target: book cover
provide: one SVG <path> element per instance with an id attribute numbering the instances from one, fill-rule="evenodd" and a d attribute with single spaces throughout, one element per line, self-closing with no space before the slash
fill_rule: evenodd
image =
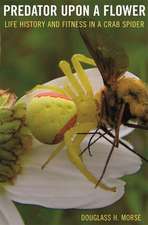
<path id="1" fill-rule="evenodd" d="M 84 225 L 107 224 L 146 225 L 148 221 L 148 183 L 147 179 L 148 145 L 147 129 L 148 125 L 148 91 L 147 87 L 148 59 L 147 55 L 148 49 L 148 19 L 147 10 L 148 4 L 146 0 L 105 1 L 101 0 L 49 1 L 50 0 L 34 1 L 28 0 L 24 1 L 12 0 L 1 1 L 0 10 L 1 23 L 0 36 L 0 185 L 0 225 L 62 225 L 71 224 Z"/>

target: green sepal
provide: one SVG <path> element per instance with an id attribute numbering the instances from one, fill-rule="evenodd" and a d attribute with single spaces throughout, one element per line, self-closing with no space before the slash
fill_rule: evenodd
<path id="1" fill-rule="evenodd" d="M 0 108 L 9 108 L 13 106 L 16 101 L 16 95 L 15 94 L 8 91 L 9 90 L 4 90 L 0 89 Z"/>
<path id="2" fill-rule="evenodd" d="M 0 133 L 5 134 L 12 134 L 16 132 L 18 130 L 21 125 L 21 121 L 19 120 L 13 120 L 15 121 L 7 122 L 6 122 L 0 125 Z"/>
<path id="3" fill-rule="evenodd" d="M 1 95 L 0 98 L 0 107 L 5 107 L 7 104 L 9 97 L 9 95 L 4 94 L 6 95 Z"/>
<path id="4" fill-rule="evenodd" d="M 16 103 L 13 110 L 14 110 L 14 118 L 22 119 L 25 118 L 26 114 L 26 104 L 23 102 L 20 102 Z"/>
<path id="5" fill-rule="evenodd" d="M 22 146 L 20 144 L 20 140 L 16 137 L 11 138 L 7 143 L 1 145 L 1 147 L 6 149 L 7 150 L 11 151 L 12 150 L 13 152 L 13 149 L 19 146 Z"/>
<path id="6" fill-rule="evenodd" d="M 17 158 L 13 153 L 6 150 L 2 148 L 0 148 L 0 160 L 5 160 L 12 161 L 10 160 L 15 161 Z"/>
<path id="7" fill-rule="evenodd" d="M 0 134 L 0 144 L 3 144 L 7 142 L 12 138 L 12 134 Z"/>
<path id="8" fill-rule="evenodd" d="M 2 183 L 3 181 L 3 183 L 8 181 L 8 177 L 1 174 L 0 175 L 0 183 Z"/>
<path id="9" fill-rule="evenodd" d="M 11 167 L 6 165 L 0 164 L 0 177 L 2 175 L 8 177 L 8 178 L 12 178 L 14 175 L 14 173 Z"/>
<path id="10" fill-rule="evenodd" d="M 9 109 L 3 108 L 1 109 L 0 110 L 0 123 L 3 122 L 9 121 L 13 119 L 13 111 Z"/>

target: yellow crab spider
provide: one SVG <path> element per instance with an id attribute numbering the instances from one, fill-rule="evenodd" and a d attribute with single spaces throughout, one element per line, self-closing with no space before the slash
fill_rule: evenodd
<path id="1" fill-rule="evenodd" d="M 88 171 L 85 165 L 82 161 L 80 157 L 80 145 L 83 140 L 85 137 L 85 135 L 77 135 L 77 133 L 83 133 L 81 132 L 87 133 L 91 130 L 96 128 L 99 122 L 98 111 L 96 104 L 95 97 L 90 83 L 85 71 L 82 66 L 81 63 L 85 63 L 93 66 L 97 66 L 96 65 L 93 59 L 85 56 L 83 55 L 77 54 L 72 57 L 71 61 L 74 68 L 77 74 L 77 77 L 73 74 L 69 63 L 65 61 L 60 61 L 59 65 L 64 74 L 65 74 L 70 82 L 71 87 L 67 85 L 66 84 L 64 88 L 68 95 L 70 95 L 75 103 L 77 107 L 77 121 L 76 125 L 65 133 L 65 135 L 64 140 L 67 148 L 68 154 L 70 159 L 75 165 L 84 175 L 87 179 L 96 184 L 97 179 Z M 107 190 L 115 191 L 115 187 L 111 188 L 100 182 L 99 186 L 104 189 Z M 72 90 L 73 87 L 73 92 Z"/>
<path id="2" fill-rule="evenodd" d="M 85 177 L 90 181 L 95 184 L 97 183 L 97 179 L 87 168 L 82 160 L 80 156 L 80 145 L 85 137 L 87 135 L 81 134 L 77 134 L 82 132 L 86 133 L 93 129 L 97 127 L 99 120 L 98 115 L 98 111 L 95 99 L 91 85 L 85 71 L 80 63 L 85 63 L 96 67 L 94 60 L 85 56 L 80 54 L 77 54 L 72 57 L 71 61 L 74 68 L 77 74 L 73 74 L 70 65 L 67 61 L 60 61 L 59 66 L 68 79 L 70 84 L 65 84 L 63 91 L 66 95 L 70 96 L 76 105 L 77 109 L 77 119 L 76 123 L 72 128 L 65 132 L 64 140 L 52 153 L 48 159 L 41 168 L 44 168 L 48 162 L 52 159 L 62 150 L 64 146 L 66 146 L 69 158 Z M 98 186 L 105 190 L 112 191 L 116 191 L 115 187 L 109 187 L 101 181 Z"/>

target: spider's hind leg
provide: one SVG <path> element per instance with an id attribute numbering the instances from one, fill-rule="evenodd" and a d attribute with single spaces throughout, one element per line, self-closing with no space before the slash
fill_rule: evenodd
<path id="1" fill-rule="evenodd" d="M 87 179 L 96 185 L 97 181 L 98 181 L 96 177 L 88 170 L 84 163 L 81 159 L 80 154 L 80 145 L 85 137 L 87 135 L 77 135 L 77 133 L 81 133 L 83 131 L 88 132 L 96 126 L 96 124 L 92 123 L 82 123 L 84 124 L 79 124 L 75 127 L 69 130 L 65 135 L 65 143 L 67 147 L 68 153 L 68 155 L 71 161 L 80 171 Z M 103 189 L 109 191 L 115 192 L 117 188 L 113 187 L 109 187 L 105 184 L 102 182 L 100 182 L 98 186 Z"/>
<path id="2" fill-rule="evenodd" d="M 41 168 L 42 169 L 44 169 L 49 162 L 63 149 L 65 145 L 65 143 L 63 142 L 59 144 L 57 148 L 55 148 L 49 157 L 44 163 Z"/>

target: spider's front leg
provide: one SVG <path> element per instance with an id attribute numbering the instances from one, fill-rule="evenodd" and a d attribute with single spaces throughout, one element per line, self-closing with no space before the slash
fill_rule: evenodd
<path id="1" fill-rule="evenodd" d="M 86 135 L 81 134 L 77 134 L 83 132 L 87 133 L 88 132 L 96 127 L 96 125 L 95 123 L 87 122 L 89 123 L 84 123 L 78 124 L 73 128 L 66 132 L 64 140 L 65 140 L 66 148 L 67 146 L 68 155 L 70 159 L 74 164 L 87 179 L 96 185 L 97 181 L 98 181 L 96 177 L 90 172 L 82 161 L 80 155 L 80 145 L 85 137 Z M 117 188 L 113 187 L 109 187 L 105 184 L 102 182 L 100 182 L 98 186 L 103 189 L 109 191 L 115 192 Z"/>
<path id="2" fill-rule="evenodd" d="M 96 66 L 94 60 L 81 54 L 75 54 L 71 59 L 73 66 L 77 74 L 77 77 L 73 74 L 69 63 L 68 62 L 64 60 L 60 61 L 59 66 L 63 72 L 67 77 L 71 84 L 71 85 L 76 93 L 78 94 L 79 98 L 83 98 L 85 96 L 93 97 L 93 91 L 87 75 L 81 64 L 82 63 L 88 64 L 89 65 Z"/>
<path id="3" fill-rule="evenodd" d="M 96 66 L 96 65 L 93 59 L 81 54 L 76 54 L 72 56 L 71 60 L 75 70 L 76 71 L 79 78 L 82 86 L 85 91 L 86 95 L 91 96 L 89 97 L 93 97 L 93 92 L 92 87 L 90 83 L 89 79 L 84 69 L 81 64 L 82 63 L 84 63 L 92 66 Z"/>

